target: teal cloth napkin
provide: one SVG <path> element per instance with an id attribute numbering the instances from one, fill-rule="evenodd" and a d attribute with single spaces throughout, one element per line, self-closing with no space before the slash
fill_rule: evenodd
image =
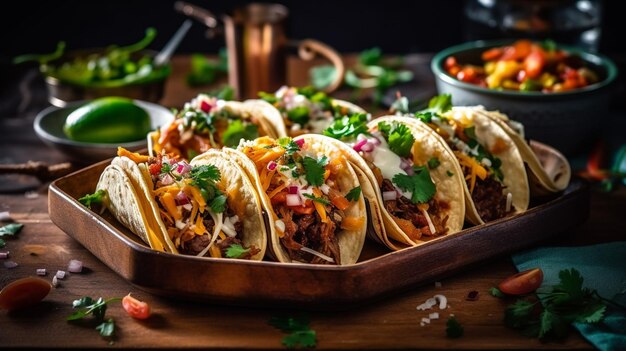
<path id="1" fill-rule="evenodd" d="M 580 272 L 584 279 L 583 286 L 596 290 L 601 296 L 612 300 L 626 307 L 626 242 L 613 242 L 609 243 L 578 247 L 547 247 L 530 250 L 512 255 L 513 262 L 519 271 L 525 270 L 537 267 L 541 268 L 544 274 L 544 284 L 551 285 L 558 284 L 559 280 L 558 274 L 560 270 L 574 268 Z M 593 324 L 574 323 L 574 327 L 592 344 L 600 350 L 626 350 L 626 312 L 609 305 L 604 319 L 601 323 Z"/>

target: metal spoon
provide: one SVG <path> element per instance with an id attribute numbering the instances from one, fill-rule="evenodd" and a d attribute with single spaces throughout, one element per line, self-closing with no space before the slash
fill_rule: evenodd
<path id="1" fill-rule="evenodd" d="M 181 26 L 174 35 L 164 47 L 156 56 L 154 60 L 154 66 L 158 67 L 166 64 L 169 60 L 171 56 L 182 40 L 188 31 L 192 24 L 192 20 L 187 19 Z"/>

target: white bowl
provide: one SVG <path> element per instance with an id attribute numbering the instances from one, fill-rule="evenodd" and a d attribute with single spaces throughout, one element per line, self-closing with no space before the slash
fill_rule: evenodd
<path id="1" fill-rule="evenodd" d="M 36 117 L 34 123 L 35 132 L 42 141 L 49 146 L 58 150 L 67 156 L 71 160 L 83 164 L 89 164 L 116 156 L 118 145 L 132 151 L 137 151 L 147 148 L 147 138 L 145 137 L 136 141 L 121 143 L 94 143 L 82 142 L 69 139 L 64 133 L 63 128 L 66 117 L 73 111 L 89 101 L 86 100 L 69 103 L 64 107 L 51 106 L 41 111 Z M 172 111 L 160 105 L 154 103 L 138 100 L 132 100 L 139 106 L 145 109 L 149 114 L 151 121 L 151 129 L 155 130 L 161 126 L 171 122 L 174 118 Z"/>

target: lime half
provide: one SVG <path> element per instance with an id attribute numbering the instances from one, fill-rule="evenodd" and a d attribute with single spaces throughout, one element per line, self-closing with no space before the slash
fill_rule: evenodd
<path id="1" fill-rule="evenodd" d="M 151 131 L 151 122 L 150 117 L 147 111 L 134 103 L 132 99 L 121 97 L 102 97 L 94 100 L 82 106 L 70 113 L 66 119 L 63 129 L 68 138 L 78 141 L 94 143 L 120 143 L 140 140 L 145 138 L 147 133 Z"/>

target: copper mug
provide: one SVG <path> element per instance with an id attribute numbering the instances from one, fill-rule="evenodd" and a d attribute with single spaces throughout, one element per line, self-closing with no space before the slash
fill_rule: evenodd
<path id="1" fill-rule="evenodd" d="M 177 10 L 204 23 L 209 29 L 209 36 L 214 36 L 222 30 L 224 33 L 228 56 L 229 78 L 229 84 L 234 88 L 236 99 L 257 98 L 259 92 L 274 92 L 287 82 L 287 59 L 290 48 L 296 48 L 300 58 L 304 60 L 312 60 L 319 54 L 329 59 L 335 67 L 337 73 L 333 82 L 324 90 L 328 93 L 337 89 L 343 80 L 345 69 L 341 56 L 333 49 L 327 45 L 314 39 L 290 40 L 286 34 L 286 23 L 289 13 L 288 9 L 281 4 L 267 3 L 251 3 L 235 9 L 232 14 L 222 15 L 223 29 L 219 24 L 217 17 L 208 11 L 188 3 L 179 1 L 174 5 Z"/>

